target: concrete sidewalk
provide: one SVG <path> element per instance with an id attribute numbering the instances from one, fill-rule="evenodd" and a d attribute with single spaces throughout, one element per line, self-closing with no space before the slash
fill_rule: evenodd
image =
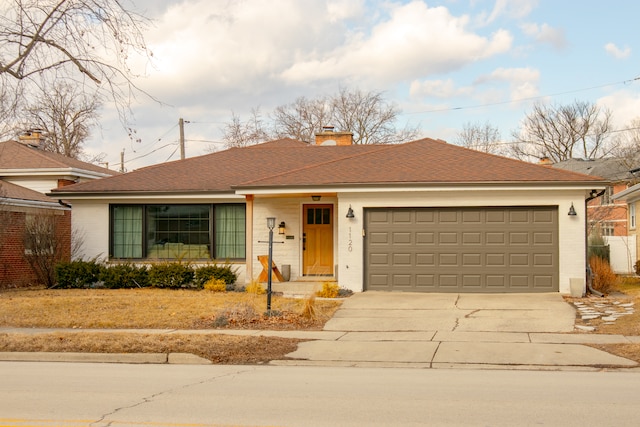
<path id="1" fill-rule="evenodd" d="M 510 369 L 569 369 L 636 368 L 638 363 L 590 347 L 585 344 L 619 344 L 640 343 L 640 337 L 578 333 L 574 333 L 575 311 L 559 294 L 482 295 L 478 294 L 421 294 L 368 292 L 351 296 L 326 324 L 323 331 L 208 330 L 111 330 L 55 329 L 66 332 L 133 332 L 163 334 L 187 333 L 198 334 L 220 334 L 254 336 L 275 336 L 311 340 L 299 344 L 298 349 L 287 356 L 291 359 L 272 361 L 273 365 L 319 365 L 436 368 L 456 367 Z M 0 353 L 0 360 L 32 360 L 130 363 L 211 363 L 196 356 L 186 354 L 92 355 L 65 353 Z M 0 328 L 0 333 L 44 333 L 55 331 L 48 329 Z"/>

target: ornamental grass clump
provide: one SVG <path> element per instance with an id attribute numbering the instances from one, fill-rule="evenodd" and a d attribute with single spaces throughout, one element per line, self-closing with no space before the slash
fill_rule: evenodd
<path id="1" fill-rule="evenodd" d="M 592 256 L 589 261 L 593 276 L 592 286 L 594 289 L 603 293 L 609 293 L 614 289 L 618 279 L 617 275 L 613 271 L 609 263 L 603 258 L 596 256 Z"/>
<path id="2" fill-rule="evenodd" d="M 321 290 L 316 292 L 316 296 L 323 298 L 337 298 L 340 293 L 340 289 L 337 283 L 333 282 L 324 282 Z"/>
<path id="3" fill-rule="evenodd" d="M 222 279 L 211 278 L 206 282 L 204 284 L 204 289 L 213 292 L 226 292 L 227 290 L 227 286 L 226 282 Z"/>
<path id="4" fill-rule="evenodd" d="M 266 294 L 266 290 L 265 289 L 260 283 L 253 281 L 248 285 L 246 286 L 245 291 L 246 293 L 258 295 Z"/>

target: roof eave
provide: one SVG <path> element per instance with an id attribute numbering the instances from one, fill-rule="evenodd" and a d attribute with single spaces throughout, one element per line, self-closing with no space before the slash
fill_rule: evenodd
<path id="1" fill-rule="evenodd" d="M 512 187 L 519 188 L 524 188 L 529 187 L 534 188 L 562 188 L 583 189 L 587 190 L 606 187 L 608 182 L 604 181 L 595 180 L 593 181 L 570 181 L 566 182 L 558 181 L 495 181 L 473 182 L 401 182 L 357 183 L 339 183 L 323 184 L 301 185 L 269 185 L 233 186 L 237 194 L 251 194 L 259 192 L 305 192 L 323 189 L 331 190 L 344 189 L 352 189 L 356 191 L 359 189 L 371 189 L 392 188 L 395 190 L 399 188 L 407 188 L 413 191 L 418 188 L 432 189 L 435 188 L 458 188 L 469 187 L 478 188 L 485 187 L 489 189 Z"/>

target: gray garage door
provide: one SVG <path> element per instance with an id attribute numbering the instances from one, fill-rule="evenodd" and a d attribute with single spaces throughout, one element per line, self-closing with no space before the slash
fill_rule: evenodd
<path id="1" fill-rule="evenodd" d="M 425 292 L 476 292 L 480 293 L 499 292 L 550 292 L 559 290 L 557 207 L 493 208 L 391 208 L 365 210 L 365 290 Z"/>

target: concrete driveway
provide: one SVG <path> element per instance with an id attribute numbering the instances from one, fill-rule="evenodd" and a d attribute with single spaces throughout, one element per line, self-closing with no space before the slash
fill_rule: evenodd
<path id="1" fill-rule="evenodd" d="M 517 366 L 530 368 L 587 367 L 615 366 L 634 367 L 636 363 L 582 344 L 592 342 L 629 342 L 626 337 L 600 336 L 584 334 L 568 334 L 574 330 L 576 312 L 558 293 L 532 294 L 437 294 L 366 292 L 351 296 L 325 325 L 324 333 L 338 334 L 332 339 L 302 342 L 296 351 L 287 355 L 291 360 L 274 362 L 278 364 L 341 364 L 345 366 L 406 366 L 426 368 L 447 367 L 498 367 L 510 369 Z"/>
<path id="2" fill-rule="evenodd" d="M 331 320 L 326 323 L 325 330 L 359 332 L 411 331 L 466 332 L 569 332 L 574 331 L 575 311 L 558 293 L 528 294 L 440 294 L 372 292 L 357 293 L 346 300 Z"/>

